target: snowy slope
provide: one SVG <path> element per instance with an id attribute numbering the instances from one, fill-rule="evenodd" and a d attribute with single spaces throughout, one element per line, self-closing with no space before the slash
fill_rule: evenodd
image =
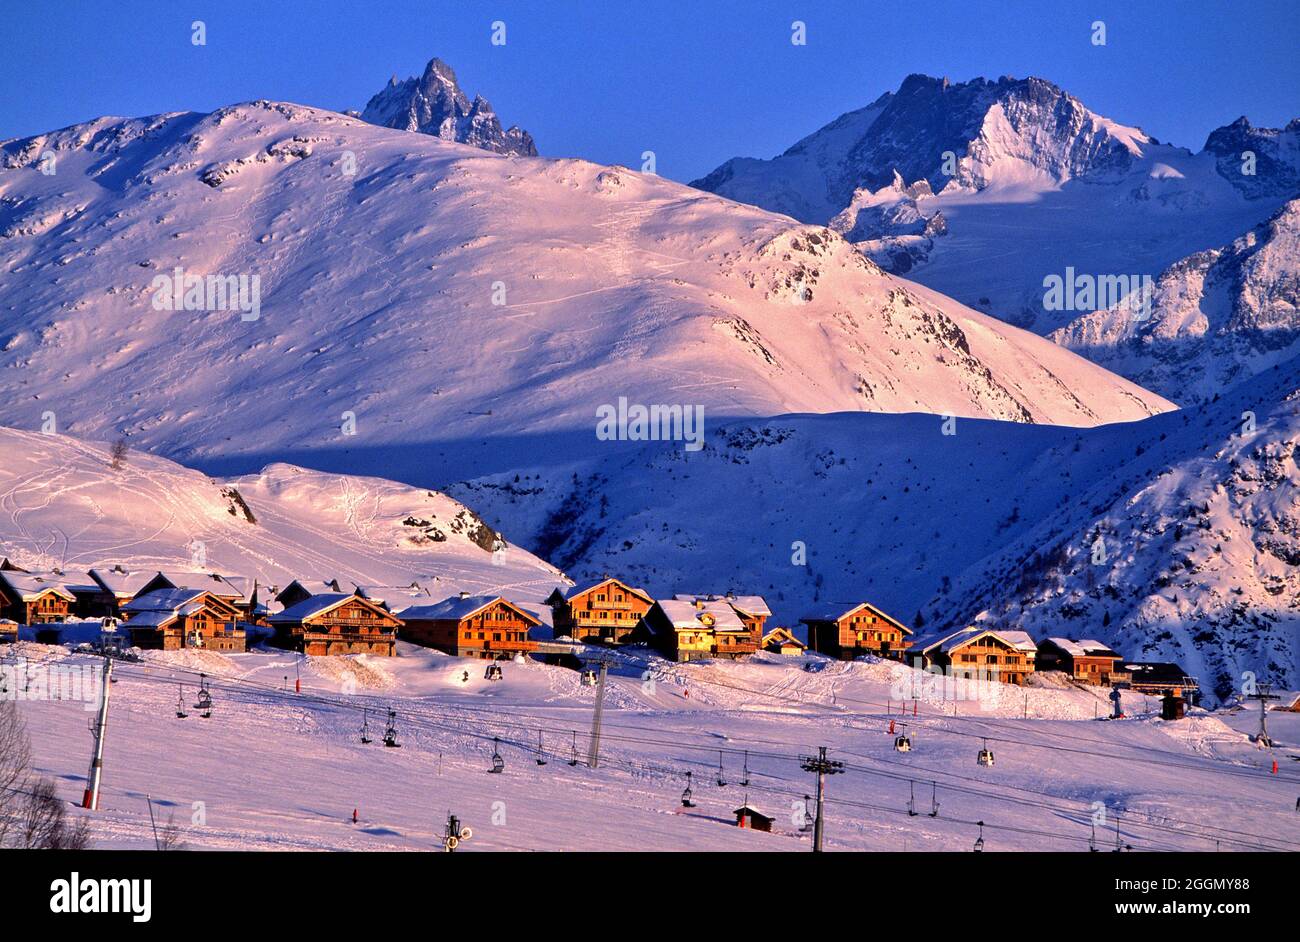
<path id="1" fill-rule="evenodd" d="M 480 664 L 398 644 L 398 658 L 300 658 L 282 651 L 244 655 L 151 652 L 141 664 L 118 663 L 111 700 L 100 808 L 89 821 L 95 847 L 152 848 L 148 795 L 160 828 L 173 821 L 185 846 L 196 849 L 436 849 L 449 811 L 474 831 L 462 850 L 808 851 L 812 840 L 795 815 L 814 786 L 798 759 L 823 744 L 847 767 L 827 782 L 826 850 L 970 851 L 982 822 L 986 850 L 1087 851 L 1092 836 L 1103 851 L 1119 840 L 1137 850 L 1296 850 L 1300 831 L 1294 805 L 1297 729 L 1272 723 L 1284 746 L 1262 753 L 1226 722 L 1241 718 L 1199 713 L 1177 724 L 1158 721 L 1145 697 L 1126 697 L 1127 720 L 1093 722 L 1109 706 L 1096 689 L 994 687 L 976 700 L 920 699 L 915 717 L 898 711 L 907 671 L 897 665 L 758 657 L 748 662 L 677 665 L 633 655 L 610 672 L 598 768 L 586 767 L 594 695 L 573 670 L 506 663 L 501 683 L 485 682 Z M 34 739 L 34 763 L 71 800 L 79 799 L 90 745 L 85 703 L 64 699 L 18 703 Z M 216 701 L 211 719 L 174 717 L 179 683 L 192 703 L 201 670 Z M 97 664 L 61 649 L 24 644 L 29 669 Z M 374 737 L 390 707 L 397 711 L 398 750 L 359 742 L 365 710 Z M 744 801 L 775 819 L 773 833 L 737 829 L 733 813 Z M 889 723 L 905 724 L 915 747 L 906 755 L 893 751 Z M 975 764 L 984 739 L 997 755 L 992 769 Z M 502 775 L 485 775 L 495 746 L 506 763 Z M 690 771 L 694 808 L 680 803 Z M 284 688 L 301 671 L 302 695 Z M 1278 775 L 1268 773 L 1274 755 L 1283 766 Z M 536 763 L 539 738 L 546 765 Z"/>
<path id="2" fill-rule="evenodd" d="M 1074 425 L 1142 418 L 1169 404 L 1054 346 L 882 273 L 834 234 L 647 175 L 578 161 L 513 158 L 296 105 L 258 101 L 217 111 L 128 120 L 106 118 L 3 147 L 0 163 L 0 403 L 10 424 L 36 428 L 44 411 L 56 413 L 60 431 L 108 440 L 125 433 L 133 443 L 191 463 L 239 454 L 278 457 L 304 451 L 448 441 L 593 427 L 596 407 L 625 395 L 634 403 L 701 403 L 710 415 L 766 415 L 792 411 L 928 411 Z M 192 274 L 260 277 L 260 313 L 254 321 L 233 310 L 159 310 L 155 278 L 173 278 L 178 265 Z M 345 411 L 356 416 L 354 439 L 341 434 Z M 46 153 L 54 155 L 54 175 L 39 172 Z"/>
<path id="3" fill-rule="evenodd" d="M 1050 335 L 1051 339 L 1179 403 L 1204 401 L 1276 364 L 1300 355 L 1300 199 L 1288 201 L 1274 217 L 1225 246 L 1192 255 L 1165 270 L 1157 279 L 1149 317 L 1122 306 L 1084 314 Z"/>
<path id="4" fill-rule="evenodd" d="M 325 474 L 283 464 L 269 466 L 259 474 L 218 481 L 158 457 L 131 451 L 120 469 L 111 469 L 109 447 L 61 436 L 0 428 L 0 554 L 29 570 L 58 568 L 70 574 L 121 563 L 128 570 L 159 568 L 190 570 L 198 550 L 211 571 L 260 579 L 261 585 L 285 585 L 291 579 L 339 579 L 342 586 L 416 586 L 411 593 L 436 600 L 460 592 L 508 591 L 523 601 L 539 601 L 564 578 L 557 570 L 504 539 L 507 548 L 493 557 L 494 534 L 466 507 L 443 495 L 379 479 Z"/>
<path id="5" fill-rule="evenodd" d="M 1043 279 L 1071 267 L 1081 274 L 1156 274 L 1187 255 L 1223 245 L 1266 219 L 1300 189 L 1300 123 L 1281 129 L 1253 128 L 1245 118 L 1213 133 L 1200 153 L 1157 141 L 1141 131 L 1095 114 L 1063 90 L 1039 78 L 954 82 L 912 75 L 900 87 L 863 110 L 843 116 L 770 161 L 735 159 L 693 184 L 711 192 L 789 214 L 805 222 L 830 223 L 879 263 L 959 300 L 1042 334 L 1064 325 L 1075 313 L 1043 309 Z M 1243 173 L 1243 153 L 1257 154 L 1252 176 Z"/>
<path id="6" fill-rule="evenodd" d="M 1127 656 L 1177 660 L 1218 692 L 1244 669 L 1294 687 L 1300 680 L 1300 472 L 1296 460 L 1300 361 L 1294 360 L 1211 404 L 1138 422 L 1080 430 L 958 420 L 949 436 L 938 416 L 849 415 L 785 416 L 711 429 L 706 447 L 694 454 L 661 445 L 522 466 L 515 473 L 485 476 L 448 489 L 580 581 L 616 572 L 656 594 L 687 590 L 765 594 L 779 622 L 787 625 L 823 603 L 870 600 L 909 625 L 920 610 L 927 626 L 962 626 L 987 609 L 1003 627 L 1108 640 Z M 1106 568 L 1085 565 L 1098 527 L 1111 545 Z M 1240 438 L 1246 411 L 1255 412 L 1257 431 Z"/>

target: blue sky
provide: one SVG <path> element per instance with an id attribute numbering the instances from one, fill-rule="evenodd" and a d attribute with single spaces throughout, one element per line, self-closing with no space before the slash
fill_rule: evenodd
<path id="1" fill-rule="evenodd" d="M 205 110 L 252 98 L 280 99 L 339 109 L 359 107 L 395 72 L 405 78 L 435 54 L 452 64 L 468 94 L 482 93 L 508 124 L 517 123 L 534 134 L 542 154 L 639 165 L 642 150 L 655 150 L 660 174 L 687 181 L 734 155 L 771 156 L 840 114 L 868 103 L 912 72 L 967 78 L 1034 74 L 1055 81 L 1102 115 L 1140 126 L 1160 139 L 1199 149 L 1209 131 L 1245 113 L 1256 124 L 1279 126 L 1300 112 L 1300 0 L 1126 2 L 889 2 L 885 0 L 745 0 L 603 0 L 346 2 L 285 0 L 25 2 L 0 0 L 0 139 L 30 135 L 103 114 L 137 115 L 176 110 Z M 207 24 L 207 46 L 190 44 L 190 23 L 198 18 Z M 790 44 L 793 20 L 807 23 L 807 46 Z M 1107 46 L 1092 46 L 1090 23 L 1106 22 Z M 506 46 L 489 43 L 493 20 L 506 22 Z"/>

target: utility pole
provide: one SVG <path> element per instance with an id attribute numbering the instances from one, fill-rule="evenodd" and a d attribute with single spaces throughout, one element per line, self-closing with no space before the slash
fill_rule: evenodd
<path id="1" fill-rule="evenodd" d="M 592 736 L 588 762 L 589 768 L 593 769 L 597 768 L 598 762 L 604 696 L 609 662 L 605 658 L 601 658 L 596 694 Z"/>
<path id="2" fill-rule="evenodd" d="M 112 658 L 105 656 L 98 715 L 93 728 L 95 739 L 94 750 L 87 778 L 82 807 L 91 810 L 97 810 L 102 773 L 104 744 L 108 717 L 109 697 L 111 685 Z"/>
<path id="3" fill-rule="evenodd" d="M 843 772 L 843 763 L 826 758 L 827 747 L 821 746 L 817 757 L 801 756 L 801 767 L 806 771 L 815 772 L 817 776 L 816 807 L 814 829 L 813 852 L 823 852 L 824 816 L 824 783 L 826 774 L 838 774 Z"/>
<path id="4" fill-rule="evenodd" d="M 1259 731 L 1255 737 L 1255 741 L 1259 746 L 1271 747 L 1273 744 L 1266 727 L 1266 721 L 1267 701 L 1279 699 L 1279 695 L 1271 694 L 1271 684 L 1262 684 L 1257 686 L 1255 692 L 1246 695 L 1246 699 L 1257 699 L 1260 704 L 1260 722 Z"/>

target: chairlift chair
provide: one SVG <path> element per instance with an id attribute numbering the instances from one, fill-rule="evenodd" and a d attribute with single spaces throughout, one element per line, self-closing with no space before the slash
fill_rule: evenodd
<path id="1" fill-rule="evenodd" d="M 390 709 L 388 712 L 388 719 L 383 738 L 383 746 L 391 748 L 400 748 L 400 744 L 397 741 L 397 733 L 395 725 L 396 715 L 395 710 Z"/>
<path id="2" fill-rule="evenodd" d="M 939 808 L 939 804 L 937 801 L 937 784 L 932 781 L 932 808 L 928 815 L 933 818 L 938 816 Z"/>
<path id="3" fill-rule="evenodd" d="M 594 668 L 585 667 L 582 672 L 580 682 L 581 686 L 593 686 L 597 685 L 598 681 L 596 672 Z"/>
<path id="4" fill-rule="evenodd" d="M 176 710 L 176 718 L 186 718 L 188 714 L 185 709 L 183 689 L 183 685 L 178 685 L 178 700 Z"/>
<path id="5" fill-rule="evenodd" d="M 361 744 L 369 744 L 373 741 L 368 732 L 368 710 L 363 709 L 363 726 L 360 737 Z"/>
<path id="6" fill-rule="evenodd" d="M 994 755 L 992 751 L 987 748 L 987 739 L 983 739 L 983 748 L 978 752 L 977 763 L 982 766 L 988 766 L 990 767 L 994 765 Z"/>
<path id="7" fill-rule="evenodd" d="M 909 791 L 908 814 L 910 816 L 917 816 L 918 813 L 915 809 L 914 784 L 913 782 L 909 782 Z"/>
<path id="8" fill-rule="evenodd" d="M 543 766 L 547 764 L 543 744 L 543 735 L 542 730 L 539 729 L 538 734 L 538 744 L 536 756 L 536 764 L 539 766 Z"/>
<path id="9" fill-rule="evenodd" d="M 982 835 L 983 821 L 977 822 L 979 829 L 979 835 L 974 844 L 973 851 L 977 853 L 983 852 L 984 848 L 984 841 Z"/>
<path id="10" fill-rule="evenodd" d="M 801 832 L 806 833 L 814 829 L 814 816 L 809 810 L 809 803 L 812 799 L 810 795 L 803 795 L 804 807 L 802 818 L 803 822 L 799 829 Z"/>
<path id="11" fill-rule="evenodd" d="M 692 790 L 691 786 L 692 778 L 692 771 L 686 772 L 687 780 L 687 784 L 681 796 L 681 801 L 682 807 L 689 808 L 696 807 L 692 799 Z"/>
<path id="12" fill-rule="evenodd" d="M 906 730 L 906 726 L 904 725 L 901 732 L 896 737 L 894 743 L 894 748 L 900 752 L 910 752 L 912 747 L 911 741 L 907 735 Z"/>
<path id="13" fill-rule="evenodd" d="M 724 774 L 723 763 L 723 753 L 720 749 L 719 754 L 719 762 L 716 783 L 717 787 L 725 787 L 727 784 Z"/>
<path id="14" fill-rule="evenodd" d="M 485 671 L 485 679 L 492 681 L 503 680 L 503 672 L 499 663 L 493 661 L 487 667 Z"/>
<path id="15" fill-rule="evenodd" d="M 500 774 L 504 771 L 505 765 L 504 761 L 499 752 L 499 738 L 494 737 L 494 751 L 491 758 L 492 766 L 489 770 L 490 773 Z"/>
<path id="16" fill-rule="evenodd" d="M 213 702 L 211 694 L 206 685 L 206 675 L 200 674 L 201 679 L 200 688 L 194 708 L 200 710 L 200 714 L 202 718 L 211 718 Z"/>
<path id="17" fill-rule="evenodd" d="M 572 750 L 572 754 L 571 759 L 568 764 L 571 766 L 577 766 L 579 760 L 576 747 L 576 740 L 577 734 L 575 730 L 573 733 Z"/>

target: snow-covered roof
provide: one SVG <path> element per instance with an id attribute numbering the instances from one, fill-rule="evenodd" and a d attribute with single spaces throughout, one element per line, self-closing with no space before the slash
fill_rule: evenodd
<path id="1" fill-rule="evenodd" d="M 356 597 L 355 593 L 322 593 L 311 597 L 285 609 L 281 612 L 270 616 L 268 620 L 273 623 L 284 622 L 299 622 L 311 617 L 322 614 Z"/>
<path id="2" fill-rule="evenodd" d="M 865 608 L 880 618 L 907 634 L 913 634 L 912 629 L 868 602 L 859 602 L 855 603 L 839 603 L 800 618 L 800 622 L 805 623 L 817 621 L 835 622 L 852 615 Z"/>
<path id="3" fill-rule="evenodd" d="M 571 600 L 577 596 L 585 594 L 612 582 L 616 582 L 627 590 L 641 597 L 647 601 L 653 602 L 653 598 L 645 589 L 631 585 L 616 577 L 606 577 L 596 582 L 585 586 L 573 586 L 569 587 L 557 586 L 553 595 L 557 593 L 566 601 Z"/>
<path id="4" fill-rule="evenodd" d="M 928 653 L 936 649 L 946 653 L 964 645 L 985 634 L 995 636 L 1009 646 L 1027 653 L 1037 651 L 1037 645 L 1025 631 L 1002 629 L 996 629 L 980 625 L 972 625 L 947 634 L 931 635 L 916 642 L 914 649 Z"/>
<path id="5" fill-rule="evenodd" d="M 801 641 L 788 629 L 784 627 L 778 626 L 770 630 L 764 634 L 761 642 L 764 647 L 776 641 L 782 643 L 792 643 L 797 645 L 802 648 L 806 648 L 806 645 Z"/>
<path id="6" fill-rule="evenodd" d="M 128 628 L 160 628 L 171 622 L 176 620 L 179 616 L 176 611 L 160 611 L 142 611 L 131 615 L 124 624 Z"/>
<path id="7" fill-rule="evenodd" d="M 212 572 L 205 572 L 170 570 L 158 570 L 156 573 L 178 588 L 201 588 L 223 598 L 244 598 L 244 593 L 219 574 Z"/>
<path id="8" fill-rule="evenodd" d="M 673 596 L 673 600 L 678 601 L 693 602 L 699 600 L 708 602 L 715 601 L 728 604 L 738 611 L 746 615 L 768 617 L 772 614 L 764 598 L 756 595 L 713 595 L 678 593 Z"/>
<path id="9" fill-rule="evenodd" d="M 444 599 L 432 605 L 410 606 L 397 614 L 403 620 L 460 620 L 471 617 L 499 600 L 541 624 L 540 620 L 533 611 L 498 595 L 484 595 L 463 597 L 455 596 Z"/>
<path id="10" fill-rule="evenodd" d="M 34 601 L 45 593 L 53 591 L 59 596 L 69 601 L 75 601 L 75 596 L 65 585 L 61 577 L 53 574 L 39 573 L 21 573 L 10 570 L 0 571 L 0 578 L 22 602 Z"/>
<path id="11" fill-rule="evenodd" d="M 1098 641 L 1091 639 L 1087 639 L 1076 641 L 1061 637 L 1051 637 L 1046 640 L 1074 657 L 1119 657 L 1119 655 L 1107 646 Z"/>
<path id="12" fill-rule="evenodd" d="M 207 590 L 186 588 L 171 588 L 154 590 L 136 597 L 122 607 L 122 611 L 126 613 L 161 612 L 178 612 L 184 607 L 193 605 Z"/>
<path id="13" fill-rule="evenodd" d="M 406 585 L 402 586 L 357 585 L 356 587 L 363 596 L 375 602 L 385 604 L 390 610 L 395 612 L 419 601 L 426 601 L 430 599 L 429 594 L 417 586 Z"/>
<path id="14" fill-rule="evenodd" d="M 151 580 L 157 575 L 157 570 L 138 570 L 133 572 L 114 568 L 97 568 L 90 569 L 89 575 L 107 591 L 120 598 L 129 598 L 134 596 Z"/>
<path id="15" fill-rule="evenodd" d="M 697 604 L 680 599 L 658 600 L 657 605 L 675 629 L 694 629 L 709 628 L 720 631 L 746 631 L 745 625 L 733 608 L 723 600 L 701 601 Z M 712 617 L 713 625 L 705 625 L 702 620 L 706 615 Z"/>

